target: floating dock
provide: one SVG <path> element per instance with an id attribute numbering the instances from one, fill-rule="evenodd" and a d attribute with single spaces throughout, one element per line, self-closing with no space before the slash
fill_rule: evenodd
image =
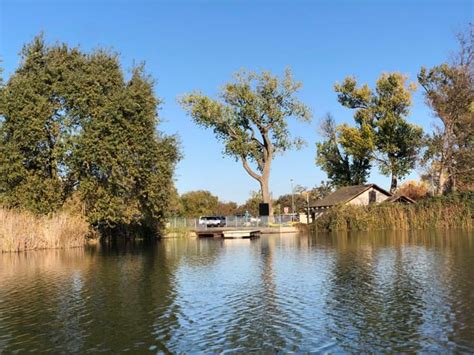
<path id="1" fill-rule="evenodd" d="M 196 230 L 195 232 L 198 237 L 208 237 L 221 238 L 229 239 L 252 238 L 256 238 L 260 236 L 260 230 L 240 229 L 208 229 L 204 230 Z"/>
<path id="2" fill-rule="evenodd" d="M 233 230 L 231 231 L 223 231 L 223 238 L 229 239 L 242 238 L 252 238 L 259 237 L 260 235 L 260 230 Z"/>

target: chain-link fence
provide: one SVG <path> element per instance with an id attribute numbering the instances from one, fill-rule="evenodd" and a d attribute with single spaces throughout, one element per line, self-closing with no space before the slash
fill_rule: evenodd
<path id="1" fill-rule="evenodd" d="M 196 230 L 200 229 L 219 228 L 231 228 L 270 227 L 288 226 L 299 222 L 299 215 L 275 215 L 270 217 L 266 216 L 257 217 L 235 216 L 214 216 L 195 218 L 173 217 L 169 218 L 167 225 L 168 228 L 179 229 L 192 229 Z"/>

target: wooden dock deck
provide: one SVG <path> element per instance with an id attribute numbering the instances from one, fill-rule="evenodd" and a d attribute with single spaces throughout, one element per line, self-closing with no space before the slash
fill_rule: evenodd
<path id="1" fill-rule="evenodd" d="M 207 228 L 209 229 L 197 230 L 195 232 L 198 237 L 205 237 L 224 238 L 228 239 L 247 238 L 256 238 L 260 236 L 260 230 L 256 229 L 249 229 L 215 228 Z"/>

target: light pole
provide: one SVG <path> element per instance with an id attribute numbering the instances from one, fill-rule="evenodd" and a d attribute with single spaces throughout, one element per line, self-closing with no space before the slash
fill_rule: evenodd
<path id="1" fill-rule="evenodd" d="M 293 183 L 293 179 L 290 179 L 291 185 L 291 193 L 292 209 L 292 215 L 291 220 L 293 221 L 295 211 L 294 198 L 294 192 Z"/>
<path id="2" fill-rule="evenodd" d="M 306 189 L 305 191 L 306 195 L 306 199 L 307 205 L 306 212 L 307 224 L 311 223 L 309 221 L 309 209 L 310 211 L 309 197 L 310 191 Z"/>

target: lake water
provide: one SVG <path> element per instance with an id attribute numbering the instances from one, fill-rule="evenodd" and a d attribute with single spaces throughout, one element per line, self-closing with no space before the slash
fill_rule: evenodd
<path id="1" fill-rule="evenodd" d="M 474 351 L 474 237 L 472 232 L 442 232 L 294 235 L 272 235 L 253 240 L 168 239 L 152 244 L 133 244 L 82 249 L 41 251 L 18 254 L 0 254 L 0 352 L 47 351 L 70 353 L 93 351 L 209 352 L 258 350 L 265 351 L 359 352 L 364 351 Z"/>

